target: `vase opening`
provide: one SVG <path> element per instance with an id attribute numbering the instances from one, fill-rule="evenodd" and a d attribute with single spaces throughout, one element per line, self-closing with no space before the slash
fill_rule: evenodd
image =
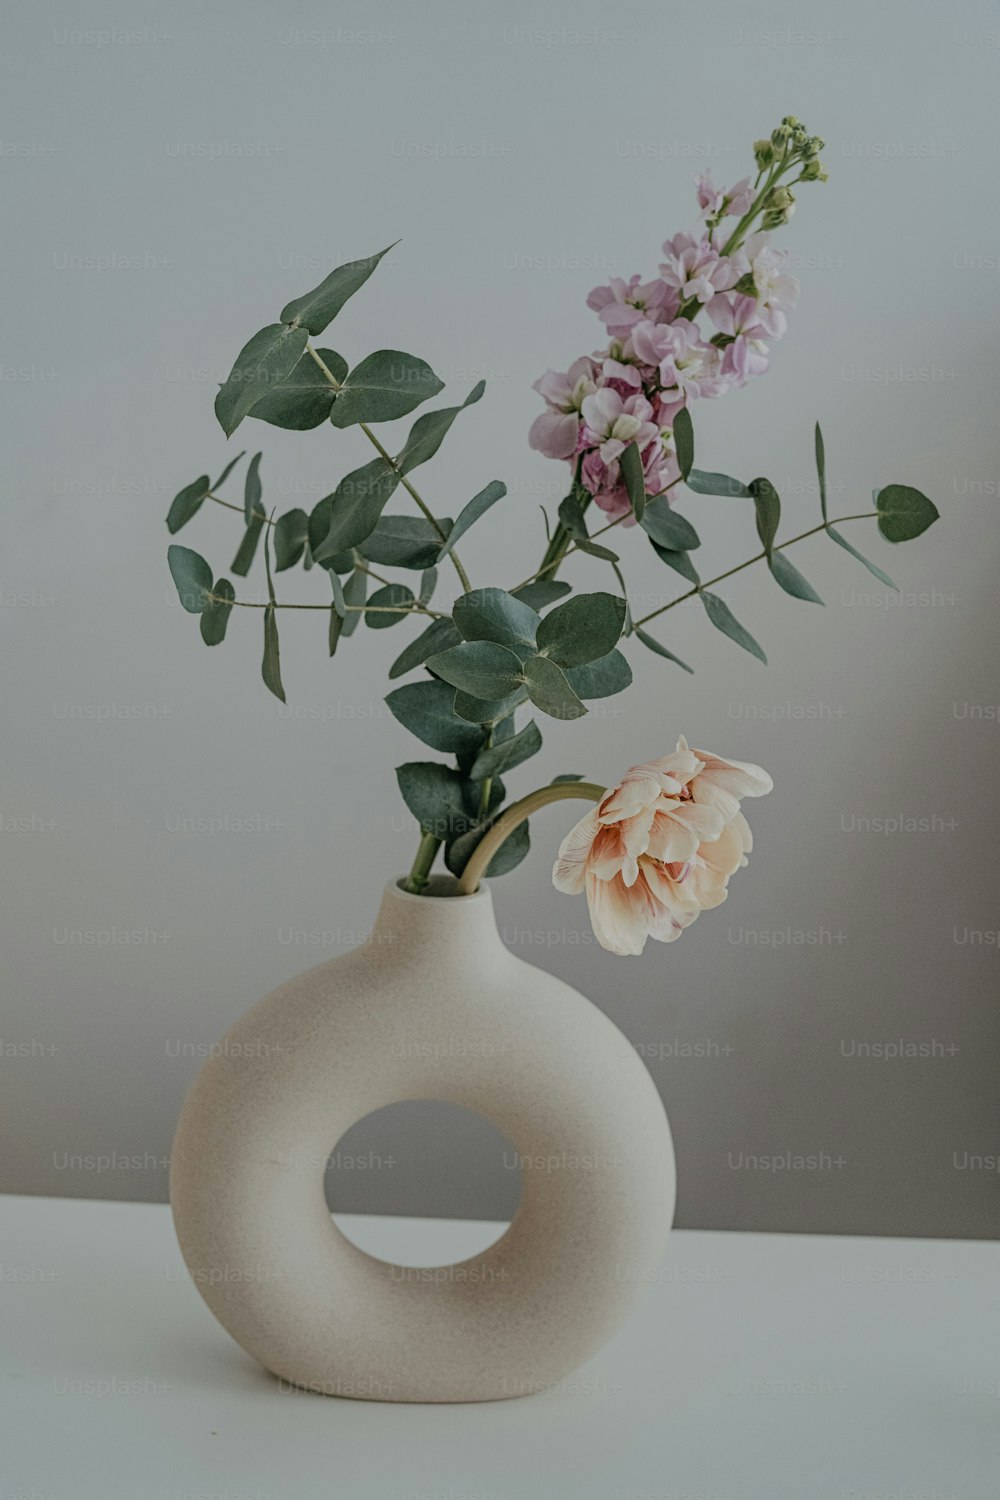
<path id="1" fill-rule="evenodd" d="M 434 874 L 429 877 L 425 889 L 419 893 L 408 892 L 405 888 L 408 877 L 402 875 L 395 883 L 395 889 L 404 896 L 423 901 L 459 898 L 466 902 L 484 898 L 488 889 L 488 883 L 483 881 L 475 892 L 462 896 L 458 889 L 458 878 L 449 874 Z"/>
<path id="2" fill-rule="evenodd" d="M 446 1267 L 482 1254 L 504 1236 L 519 1207 L 522 1185 L 521 1162 L 515 1145 L 485 1116 L 462 1106 L 428 1098 L 416 1098 L 380 1107 L 361 1118 L 338 1140 L 326 1164 L 324 1187 L 333 1222 L 346 1239 L 369 1255 L 404 1268 Z M 386 1215 L 411 1220 L 401 1238 L 398 1220 L 389 1227 Z M 456 1046 L 470 1046 L 469 1038 L 456 1038 Z"/>

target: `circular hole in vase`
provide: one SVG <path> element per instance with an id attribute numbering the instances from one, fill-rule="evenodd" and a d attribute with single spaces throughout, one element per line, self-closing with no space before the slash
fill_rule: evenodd
<path id="1" fill-rule="evenodd" d="M 516 1148 L 487 1118 L 473 1111 L 441 1101 L 416 1099 L 381 1107 L 356 1122 L 339 1140 L 328 1158 L 325 1176 L 326 1199 L 336 1226 L 355 1246 L 376 1258 L 404 1266 L 425 1267 L 448 1265 L 480 1254 L 502 1237 L 517 1209 L 521 1194 L 521 1171 Z"/>

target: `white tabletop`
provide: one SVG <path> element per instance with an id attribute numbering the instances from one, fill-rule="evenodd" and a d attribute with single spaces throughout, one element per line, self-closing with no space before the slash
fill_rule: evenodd
<path id="1" fill-rule="evenodd" d="M 343 1401 L 285 1390 L 239 1349 L 213 1320 L 183 1270 L 166 1206 L 6 1196 L 0 1199 L 0 1331 L 4 1387 L 0 1401 L 0 1500 L 509 1500 L 910 1500 L 995 1500 L 1000 1491 L 1000 1247 L 992 1243 L 675 1231 L 661 1272 L 636 1314 L 599 1356 L 551 1392 L 505 1402 L 449 1407 Z M 436 1264 L 473 1252 L 495 1235 L 482 1223 L 344 1216 L 338 1220 L 366 1250 L 415 1264 Z"/>

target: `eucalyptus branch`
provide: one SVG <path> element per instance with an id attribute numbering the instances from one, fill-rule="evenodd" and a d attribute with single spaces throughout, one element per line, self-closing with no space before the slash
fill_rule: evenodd
<path id="1" fill-rule="evenodd" d="M 328 614 L 332 604 L 318 604 L 246 601 L 230 599 L 208 592 L 205 597 L 211 602 L 224 604 L 230 607 L 240 607 L 260 609 L 280 609 L 322 611 Z M 418 600 L 411 604 L 395 606 L 369 603 L 361 605 L 346 604 L 342 607 L 349 612 L 393 613 L 402 615 L 423 614 L 437 620 L 448 617 L 419 604 Z"/>
<path id="2" fill-rule="evenodd" d="M 406 476 L 400 472 L 394 460 L 367 423 L 360 422 L 359 427 L 381 456 L 397 474 L 401 483 L 426 518 L 436 531 L 443 544 L 447 539 L 447 534 L 429 507 Z M 339 391 L 343 388 L 317 351 L 307 342 L 306 352 L 310 355 L 334 390 Z M 449 555 L 465 592 L 471 592 L 472 585 L 456 553 L 453 549 Z"/>
<path id="3" fill-rule="evenodd" d="M 769 555 L 765 550 L 753 557 L 713 578 L 699 584 L 673 600 L 634 622 L 634 627 L 642 626 L 666 611 L 708 589 L 750 566 L 765 559 Z M 876 518 L 879 514 L 875 511 L 840 517 L 812 528 L 774 547 L 771 551 L 781 551 L 813 535 L 826 530 L 831 526 L 842 524 L 854 520 Z"/>

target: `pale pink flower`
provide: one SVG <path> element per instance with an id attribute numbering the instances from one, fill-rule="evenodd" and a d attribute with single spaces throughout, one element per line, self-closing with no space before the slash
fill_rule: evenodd
<path id="1" fill-rule="evenodd" d="M 707 303 L 718 292 L 730 289 L 742 275 L 740 262 L 733 258 L 721 256 L 717 247 L 706 238 L 696 242 L 685 234 L 665 243 L 664 252 L 667 258 L 660 266 L 661 277 L 670 286 L 676 288 L 684 300 L 694 297 L 701 303 Z"/>
<path id="2" fill-rule="evenodd" d="M 758 304 L 754 297 L 723 292 L 711 300 L 707 309 L 708 315 L 717 328 L 732 340 L 723 351 L 722 372 L 732 375 L 742 383 L 751 377 L 765 373 L 769 364 L 768 347 L 765 341 L 768 331 L 762 322 Z"/>
<path id="3" fill-rule="evenodd" d="M 726 190 L 717 190 L 713 184 L 710 172 L 707 171 L 695 179 L 698 203 L 703 217 L 707 219 L 725 216 L 741 216 L 747 212 L 751 205 L 754 196 L 749 177 L 745 178 Z"/>
<path id="4" fill-rule="evenodd" d="M 760 767 L 689 749 L 683 737 L 674 753 L 629 769 L 618 786 L 611 788 L 562 841 L 553 873 L 555 887 L 569 894 L 586 893 L 595 934 L 602 946 L 621 954 L 640 954 L 648 937 L 671 942 L 704 910 L 724 901 L 730 876 L 745 863 L 752 839 L 740 809 L 740 796 L 760 796 L 771 789 L 771 779 Z"/>
<path id="5" fill-rule="evenodd" d="M 611 387 L 604 387 L 585 397 L 582 403 L 582 411 L 585 427 L 585 438 L 588 446 L 598 446 L 602 462 L 607 465 L 617 459 L 627 445 L 635 441 L 641 450 L 657 436 L 657 428 L 651 419 L 653 414 L 652 407 L 642 394 L 636 394 L 623 398 L 620 393 Z"/>
<path id="6" fill-rule="evenodd" d="M 785 270 L 788 258 L 786 252 L 775 250 L 770 244 L 770 235 L 760 231 L 747 239 L 745 253 L 754 282 L 761 321 L 771 339 L 781 337 L 787 326 L 786 314 L 793 309 L 799 293 L 799 280 Z"/>
<path id="7" fill-rule="evenodd" d="M 637 274 L 626 280 L 616 277 L 611 279 L 610 284 L 595 288 L 587 297 L 587 305 L 596 312 L 613 337 L 625 337 L 635 323 L 646 317 L 655 317 L 668 299 L 668 289 L 660 278 L 643 284 Z"/>
<path id="8" fill-rule="evenodd" d="M 565 374 L 549 370 L 532 386 L 545 400 L 550 409 L 535 419 L 529 433 L 529 446 L 552 458 L 570 458 L 576 450 L 580 419 L 579 413 L 584 398 L 596 389 L 596 368 L 593 361 L 586 356 L 574 362 Z"/>

